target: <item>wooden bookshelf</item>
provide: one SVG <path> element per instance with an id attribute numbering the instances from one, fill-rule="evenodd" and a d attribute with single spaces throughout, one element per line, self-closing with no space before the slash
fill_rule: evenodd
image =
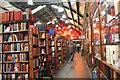
<path id="1" fill-rule="evenodd" d="M 100 74 L 105 76 L 104 77 L 104 78 L 109 79 L 113 79 L 114 80 L 119 79 L 120 73 L 120 69 L 116 66 L 110 64 L 105 61 L 101 60 L 101 58 L 96 56 L 94 57 L 96 62 L 96 66 L 98 69 L 97 75 L 98 74 L 97 76 L 100 78 L 99 74 L 102 73 Z M 106 69 L 105 70 L 101 70 L 100 65 L 104 65 L 102 66 Z M 100 73 L 98 73 L 99 71 Z"/>
<path id="2" fill-rule="evenodd" d="M 59 36 L 61 37 L 55 37 L 55 52 L 56 66 L 56 72 L 61 68 L 59 67 L 63 67 L 65 63 L 69 60 L 70 57 L 68 47 L 68 40 L 62 36 L 63 37 Z"/>
<path id="3" fill-rule="evenodd" d="M 98 24 L 99 28 L 99 32 L 100 30 L 99 34 L 100 38 L 99 39 L 95 38 L 95 44 L 99 42 L 99 45 L 94 45 L 95 47 L 95 54 L 96 54 L 94 58 L 95 62 L 94 61 L 96 68 L 97 66 L 97 74 L 98 78 L 103 78 L 115 80 L 118 80 L 120 75 L 119 69 L 120 65 L 119 66 L 120 60 L 119 62 L 120 56 L 119 54 L 120 50 L 120 43 L 119 45 L 120 39 L 120 35 L 119 31 L 120 33 L 119 17 L 119 13 L 114 13 L 118 11 L 115 10 L 116 7 L 114 6 L 118 6 L 119 9 L 118 3 L 117 5 L 113 4 L 112 6 L 110 3 L 112 3 L 108 1 L 108 3 L 110 6 L 109 11 L 110 11 L 112 12 L 108 15 L 101 16 L 101 11 L 105 9 L 104 8 L 102 4 L 101 3 L 98 7 L 98 11 L 99 25 Z M 105 26 L 101 25 L 101 24 L 104 20 L 105 22 Z M 120 3 L 120 1 L 117 2 Z M 98 55 L 99 53 L 99 57 Z M 101 6 L 103 7 L 100 7 Z M 106 18 L 108 19 L 105 19 Z"/>
<path id="4" fill-rule="evenodd" d="M 40 54 L 40 70 L 41 74 L 40 72 L 40 78 L 44 78 L 47 77 L 52 78 L 53 74 L 52 67 L 52 35 L 48 34 L 46 28 L 46 26 L 43 27 L 45 27 L 44 31 L 40 29 L 39 30 L 39 40 Z M 41 25 L 38 26 L 41 28 Z"/>
<path id="5" fill-rule="evenodd" d="M 40 74 L 39 65 L 40 67 L 40 49 L 38 44 L 39 42 L 38 26 L 34 26 L 34 21 L 30 19 L 26 20 L 18 20 L 6 21 L 2 22 L 2 28 L 0 36 L 2 36 L 1 41 L 1 45 L 0 64 L 0 72 L 2 73 L 2 77 L 0 73 L 0 79 L 7 79 L 7 78 L 11 79 L 15 78 L 16 79 L 38 79 Z M 18 16 L 22 16 L 20 17 L 24 16 L 22 14 Z M 25 15 L 29 15 L 31 13 L 29 13 Z M 15 18 L 17 17 L 16 15 Z M 22 19 L 21 17 L 20 19 Z M 1 65 L 2 63 L 2 67 Z"/>

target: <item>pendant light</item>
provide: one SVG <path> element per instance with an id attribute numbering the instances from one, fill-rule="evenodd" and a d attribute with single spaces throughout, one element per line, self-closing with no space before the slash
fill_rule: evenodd
<path id="1" fill-rule="evenodd" d="M 28 0 L 28 5 L 33 5 L 33 0 Z"/>

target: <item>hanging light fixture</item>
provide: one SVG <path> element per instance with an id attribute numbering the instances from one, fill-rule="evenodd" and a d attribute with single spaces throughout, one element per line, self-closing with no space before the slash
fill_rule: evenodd
<path id="1" fill-rule="evenodd" d="M 69 26 L 68 24 L 68 29 L 71 28 L 70 24 Z"/>
<path id="2" fill-rule="evenodd" d="M 61 7 L 59 7 L 58 10 L 58 12 L 63 12 L 65 10 Z"/>
<path id="3" fill-rule="evenodd" d="M 66 17 L 65 13 L 64 15 L 63 13 L 62 18 L 64 18 L 65 20 Z"/>
<path id="4" fill-rule="evenodd" d="M 68 19 L 67 21 L 66 19 L 65 23 L 69 23 Z"/>
<path id="5" fill-rule="evenodd" d="M 28 0 L 28 5 L 33 5 L 33 0 Z"/>
<path id="6" fill-rule="evenodd" d="M 59 27 L 57 24 L 56 27 Z"/>

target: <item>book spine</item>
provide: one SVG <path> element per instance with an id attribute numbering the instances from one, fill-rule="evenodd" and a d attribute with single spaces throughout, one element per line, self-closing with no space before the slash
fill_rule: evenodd
<path id="1" fill-rule="evenodd" d="M 14 11 L 9 11 L 10 17 L 10 21 L 13 21 L 14 19 Z"/>

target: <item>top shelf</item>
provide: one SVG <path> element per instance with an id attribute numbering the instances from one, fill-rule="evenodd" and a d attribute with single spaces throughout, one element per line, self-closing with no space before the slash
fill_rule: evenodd
<path id="1" fill-rule="evenodd" d="M 12 21 L 2 22 L 2 24 L 9 24 L 16 23 L 27 22 L 34 23 L 36 21 L 28 20 L 20 20 L 16 21 Z"/>

